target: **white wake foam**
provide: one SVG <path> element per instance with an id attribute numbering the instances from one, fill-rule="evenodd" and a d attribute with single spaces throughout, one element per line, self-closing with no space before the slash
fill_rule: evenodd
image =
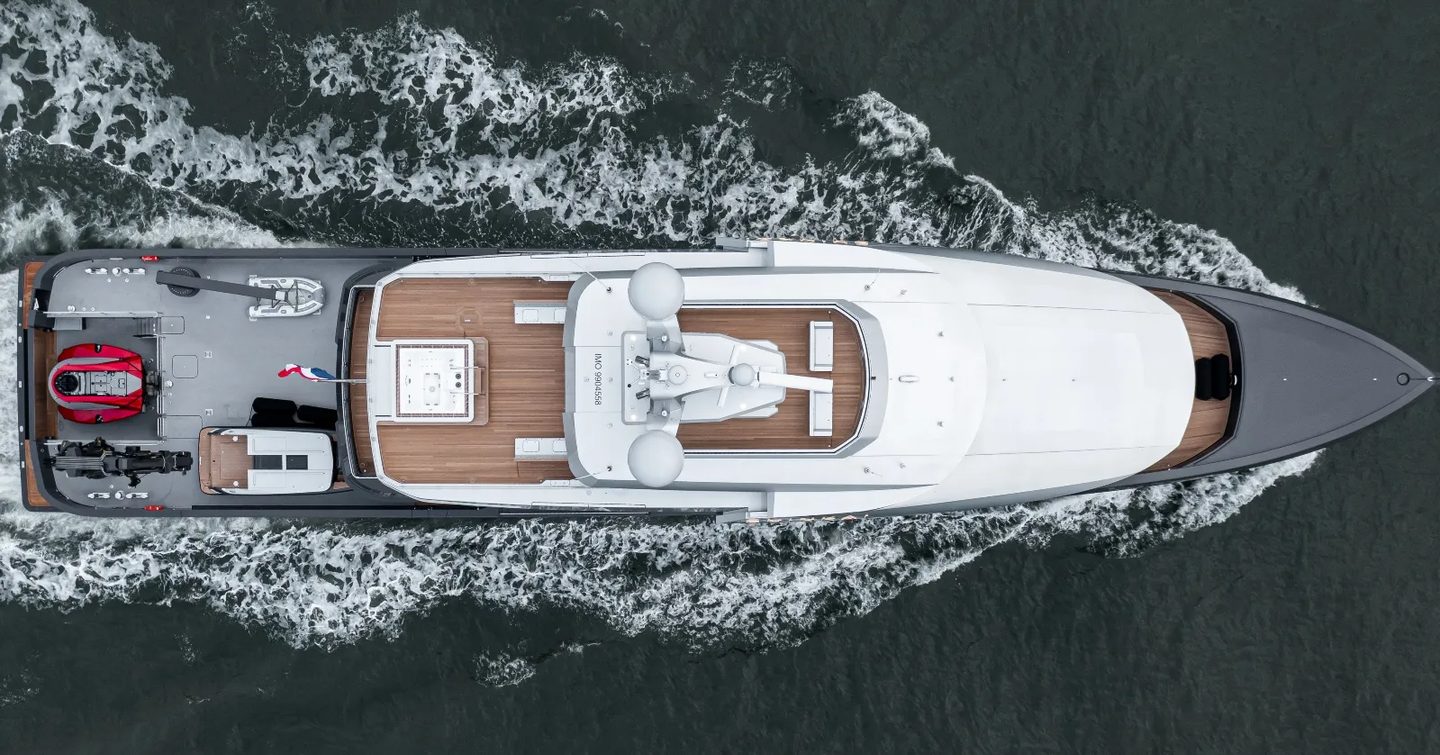
<path id="1" fill-rule="evenodd" d="M 297 218 L 314 217 L 319 234 L 330 209 L 393 203 L 486 218 L 512 210 L 559 230 L 694 244 L 717 234 L 852 238 L 970 247 L 1218 282 L 1298 298 L 1298 292 L 1272 283 L 1226 240 L 1210 231 L 1096 201 L 1071 211 L 1044 212 L 1030 202 L 1013 202 L 980 177 L 958 175 L 923 123 L 872 91 L 844 103 L 828 125 L 853 135 L 854 150 L 841 160 L 783 167 L 764 162 L 745 122 L 726 114 L 727 102 L 772 109 L 791 107 L 795 83 L 772 66 L 739 64 L 726 93 L 692 92 L 683 81 L 635 76 L 609 60 L 581 57 L 541 70 L 499 60 L 487 46 L 405 16 L 384 29 L 286 43 L 307 89 L 287 99 L 320 101 L 326 112 L 239 136 L 189 124 L 189 103 L 165 91 L 172 70 L 154 47 L 105 34 L 85 7 L 66 0 L 46 5 L 12 2 L 0 8 L 0 126 L 73 147 L 157 186 L 209 199 L 240 188 L 250 197 L 298 203 Z M 839 523 L 783 523 L 752 527 L 618 521 L 445 525 L 297 524 L 257 521 L 107 521 L 28 514 L 18 508 L 15 452 L 0 445 L 7 502 L 0 516 L 0 600 L 67 609 L 103 601 L 196 602 L 272 632 L 295 645 L 340 643 L 401 630 L 405 620 L 450 599 L 519 611 L 545 605 L 584 611 L 627 633 L 652 632 L 701 647 L 730 642 L 759 647 L 796 642 L 841 617 L 863 614 L 903 590 L 936 579 L 1006 542 L 1039 548 L 1057 536 L 1078 537 L 1106 555 L 1127 555 L 1225 519 L 1277 480 L 1306 470 L 1314 455 L 1238 475 L 979 513 Z M 62 248 L 94 233 L 114 245 L 274 246 L 274 235 L 243 220 L 180 202 L 140 218 L 76 212 L 58 192 L 0 201 L 0 234 L 10 254 Z M 657 100 L 688 97 L 712 103 L 716 117 L 679 134 L 643 136 L 638 123 Z M 534 663 L 512 653 L 475 656 L 477 681 L 510 684 L 534 674 Z M 15 408 L 0 401 L 0 433 L 15 427 Z M 15 380 L 11 360 L 0 362 L 0 379 Z M 13 352 L 13 322 L 0 326 Z M 13 292 L 14 273 L 0 282 Z"/>
<path id="2" fill-rule="evenodd" d="M 169 246 L 192 248 L 239 247 L 252 248 L 316 247 L 320 243 L 280 239 L 270 232 L 227 214 L 168 213 L 120 218 L 108 214 L 97 218 L 70 210 L 59 197 L 51 196 L 39 203 L 13 203 L 0 210 L 0 259 L 75 248 L 81 238 L 91 243 L 121 248 L 128 247 L 163 248 Z"/>

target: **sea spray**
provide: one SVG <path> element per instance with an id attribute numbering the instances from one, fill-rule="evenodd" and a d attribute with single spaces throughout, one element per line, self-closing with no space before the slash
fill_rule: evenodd
<path id="1" fill-rule="evenodd" d="M 191 123 L 189 102 L 166 91 L 172 70 L 154 46 L 106 35 L 86 8 L 64 0 L 53 4 L 8 3 L 0 10 L 0 137 L 9 177 L 0 187 L 0 234 L 7 256 L 52 253 L 80 245 L 271 247 L 287 243 L 495 244 L 518 236 L 557 246 L 605 243 L 704 244 L 715 234 L 849 238 L 974 248 L 1221 283 L 1298 299 L 1298 292 L 1273 283 L 1227 240 L 1210 231 L 1095 199 L 1061 212 L 1011 200 L 982 177 L 960 174 L 921 121 L 872 91 L 841 102 L 824 125 L 852 138 L 849 155 L 782 166 L 765 161 L 739 110 L 794 108 L 794 76 L 765 62 L 738 62 L 725 92 L 696 92 L 683 80 L 633 75 L 613 61 L 582 56 L 541 69 L 500 60 L 487 45 L 405 15 L 382 29 L 275 42 L 298 106 L 252 134 L 229 134 Z M 201 604 L 298 645 L 328 646 L 401 631 L 407 621 L 448 600 L 512 611 L 551 607 L 591 613 L 623 633 L 653 633 L 693 647 L 791 645 L 842 618 L 864 614 L 900 592 L 944 576 L 1001 544 L 1040 548 L 1062 535 L 1105 555 L 1126 556 L 1223 520 L 1280 479 L 1306 470 L 1315 454 L 1252 471 L 1189 483 L 1077 497 L 998 510 L 896 519 L 719 526 L 705 520 L 381 524 L 268 522 L 261 520 L 99 520 L 27 513 L 19 507 L 16 453 L 0 447 L 6 503 L 0 517 L 0 600 L 67 609 L 108 601 Z M 710 103 L 714 117 L 676 133 L 645 135 L 637 122 L 667 97 Z M 476 679 L 483 684 L 512 684 L 534 674 L 534 662 L 510 650 L 474 655 Z M 8 397 L 0 405 L 0 425 L 14 437 L 16 410 Z M 0 377 L 15 380 L 10 360 L 0 364 Z M 0 327 L 13 352 L 13 321 Z M 0 282 L 14 296 L 14 272 Z"/>

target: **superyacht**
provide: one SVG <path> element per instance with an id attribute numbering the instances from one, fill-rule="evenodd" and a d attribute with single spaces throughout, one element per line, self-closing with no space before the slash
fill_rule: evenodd
<path id="1" fill-rule="evenodd" d="M 1384 340 L 1314 309 L 1256 293 L 1137 274 L 1104 272 L 1007 255 L 896 245 L 723 238 L 707 250 L 566 251 L 345 249 L 207 250 L 83 250 L 22 262 L 17 354 L 23 501 L 30 510 L 100 516 L 488 517 L 554 515 L 706 515 L 726 521 L 929 513 L 1021 503 L 1077 493 L 1177 481 L 1233 471 L 1307 452 L 1380 420 L 1419 396 L 1434 381 L 1431 371 Z"/>

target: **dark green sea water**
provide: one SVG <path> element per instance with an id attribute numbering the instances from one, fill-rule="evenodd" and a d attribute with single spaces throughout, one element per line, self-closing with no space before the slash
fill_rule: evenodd
<path id="1" fill-rule="evenodd" d="M 1431 366 L 1440 361 L 1440 8 L 1425 2 L 1015 2 L 568 2 L 26 3 L 0 2 L 0 250 L 9 258 L 86 246 L 462 245 L 597 246 L 704 244 L 715 233 L 936 242 L 1169 274 L 1300 297 L 1384 336 Z M 172 524 L 59 521 L 0 504 L 0 752 L 375 752 L 748 751 L 1419 752 L 1440 750 L 1440 434 L 1440 405 L 1429 395 L 1385 423 L 1290 465 L 1209 483 L 987 514 L 874 523 L 725 528 L 702 522 L 421 525 L 258 522 Z M 15 490 L 14 451 L 3 451 L 7 490 Z"/>

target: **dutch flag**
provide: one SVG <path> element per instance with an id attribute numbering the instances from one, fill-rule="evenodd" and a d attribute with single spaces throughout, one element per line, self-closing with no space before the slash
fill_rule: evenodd
<path id="1" fill-rule="evenodd" d="M 333 381 L 337 379 L 336 377 L 327 371 L 320 368 L 305 367 L 292 363 L 288 363 L 283 370 L 278 373 L 278 376 L 282 378 L 297 374 L 308 380 L 316 382 L 322 382 Z"/>

